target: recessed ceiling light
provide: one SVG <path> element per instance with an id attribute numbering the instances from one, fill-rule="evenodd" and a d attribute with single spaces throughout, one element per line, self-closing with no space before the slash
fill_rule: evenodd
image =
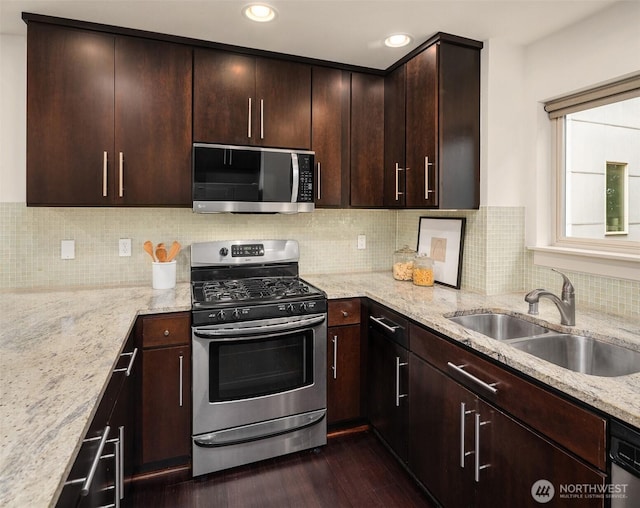
<path id="1" fill-rule="evenodd" d="M 404 34 L 393 34 L 386 38 L 384 42 L 386 46 L 394 48 L 402 47 L 408 45 L 412 39 L 410 35 Z"/>
<path id="2" fill-rule="evenodd" d="M 267 22 L 272 20 L 276 17 L 276 12 L 274 8 L 266 4 L 259 3 L 261 4 L 255 3 L 257 4 L 251 4 L 245 7 L 243 10 L 244 15 L 248 18 L 253 21 L 260 22 Z"/>

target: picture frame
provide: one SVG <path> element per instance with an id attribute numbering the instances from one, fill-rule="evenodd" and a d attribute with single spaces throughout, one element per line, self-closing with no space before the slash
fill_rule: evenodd
<path id="1" fill-rule="evenodd" d="M 418 254 L 426 255 L 433 259 L 434 281 L 443 285 L 456 289 L 460 288 L 462 268 L 462 263 L 466 217 L 428 217 L 419 217 L 418 243 L 417 248 Z"/>

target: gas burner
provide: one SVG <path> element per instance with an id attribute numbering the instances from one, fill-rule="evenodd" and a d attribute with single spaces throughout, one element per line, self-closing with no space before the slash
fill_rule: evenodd
<path id="1" fill-rule="evenodd" d="M 252 300 L 269 299 L 278 299 L 306 295 L 311 292 L 309 286 L 301 280 L 294 278 L 274 278 L 252 278 L 241 280 L 233 280 L 211 281 L 204 282 L 202 286 L 202 292 L 205 302 L 218 302 Z"/>

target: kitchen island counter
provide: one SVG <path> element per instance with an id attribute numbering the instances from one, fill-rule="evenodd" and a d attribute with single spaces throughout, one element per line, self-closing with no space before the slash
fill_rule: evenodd
<path id="1" fill-rule="evenodd" d="M 155 290 L 145 287 L 127 287 L 96 289 L 21 291 L 3 291 L 4 300 L 0 317 L 0 427 L 2 437 L 0 447 L 0 507 L 48 507 L 54 504 L 71 467 L 119 356 L 139 314 L 188 311 L 191 305 L 189 284 L 183 283 L 170 290 Z"/>

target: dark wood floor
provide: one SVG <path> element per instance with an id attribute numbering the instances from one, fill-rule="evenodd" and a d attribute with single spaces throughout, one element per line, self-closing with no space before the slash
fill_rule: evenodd
<path id="1" fill-rule="evenodd" d="M 146 479 L 132 483 L 126 498 L 126 507 L 145 508 L 251 508 L 255 507 L 266 508 L 382 507 L 423 508 L 432 506 L 427 497 L 395 459 L 369 430 L 330 438 L 327 445 L 316 452 L 312 451 L 303 452 L 189 480 Z"/>

